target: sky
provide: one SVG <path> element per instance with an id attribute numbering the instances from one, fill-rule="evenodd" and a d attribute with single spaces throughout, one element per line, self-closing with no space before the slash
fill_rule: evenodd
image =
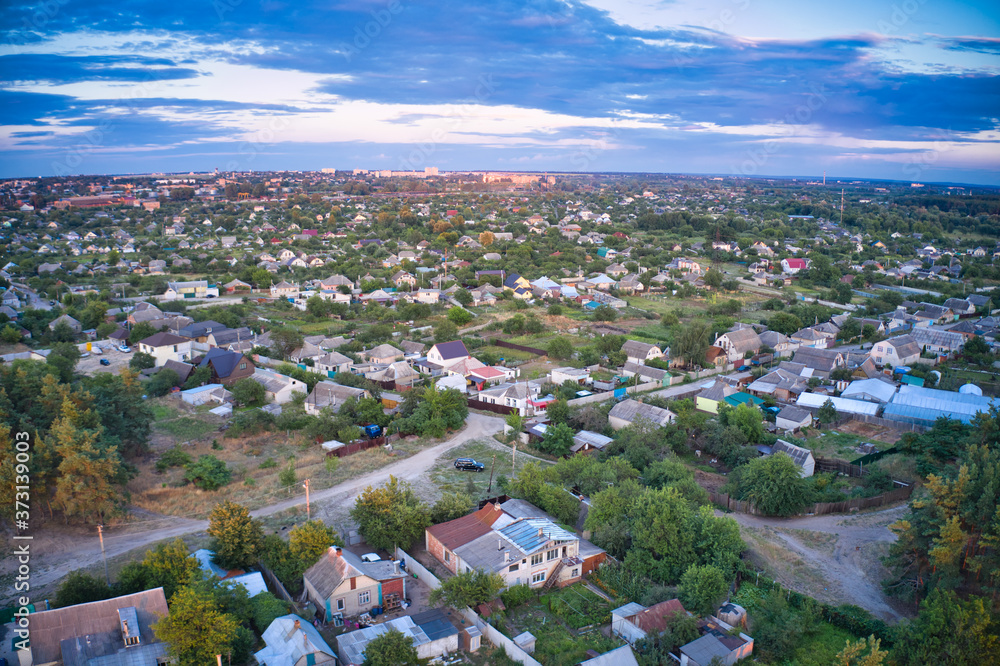
<path id="1" fill-rule="evenodd" d="M 146 172 L 306 170 L 330 168 L 552 171 L 618 171 L 879 179 L 1000 185 L 1000 3 L 989 0 L 841 0 L 825 3 L 782 0 L 178 0 L 163 2 L 69 0 L 6 0 L 0 48 L 0 177 Z"/>

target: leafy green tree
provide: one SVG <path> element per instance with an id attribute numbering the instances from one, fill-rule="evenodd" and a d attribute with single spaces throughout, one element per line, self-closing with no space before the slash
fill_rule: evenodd
<path id="1" fill-rule="evenodd" d="M 168 654 L 175 658 L 180 666 L 202 666 L 215 662 L 215 655 L 228 653 L 237 634 L 238 622 L 228 614 L 221 612 L 215 600 L 191 587 L 184 587 L 173 596 L 169 607 L 170 613 L 158 621 L 153 627 L 156 637 L 167 644 Z"/>
<path id="2" fill-rule="evenodd" d="M 331 546 L 343 545 L 335 530 L 325 524 L 320 520 L 311 520 L 295 527 L 289 532 L 289 550 L 292 556 L 298 558 L 305 569 L 313 565 L 328 551 Z"/>
<path id="3" fill-rule="evenodd" d="M 76 345 L 68 342 L 61 342 L 52 345 L 49 355 L 46 359 L 46 364 L 55 370 L 62 382 L 67 384 L 72 382 L 76 365 L 80 358 L 81 354 Z"/>
<path id="4" fill-rule="evenodd" d="M 560 399 L 550 403 L 546 409 L 546 413 L 551 422 L 554 424 L 566 423 L 569 418 L 570 410 L 566 400 Z"/>
<path id="5" fill-rule="evenodd" d="M 430 604 L 436 606 L 442 603 L 452 608 L 461 609 L 478 605 L 496 599 L 506 586 L 504 579 L 500 574 L 476 569 L 466 572 L 460 573 L 444 581 L 439 588 L 432 591 L 429 600 Z"/>
<path id="6" fill-rule="evenodd" d="M 685 571 L 680 580 L 679 597 L 685 608 L 700 616 L 704 616 L 715 612 L 719 603 L 725 596 L 728 586 L 728 582 L 723 572 L 717 567 L 710 565 L 692 565 Z"/>
<path id="7" fill-rule="evenodd" d="M 724 405 L 720 408 L 719 415 L 720 422 L 725 426 L 735 426 L 743 433 L 748 443 L 757 444 L 762 441 L 765 433 L 763 422 L 763 416 L 760 410 L 753 406 L 743 403 L 734 408 Z"/>
<path id="8" fill-rule="evenodd" d="M 708 270 L 703 278 L 706 286 L 717 290 L 722 284 L 724 278 L 722 273 L 718 270 L 713 268 Z"/>
<path id="9" fill-rule="evenodd" d="M 434 326 L 434 340 L 438 343 L 448 342 L 457 339 L 458 335 L 458 328 L 455 323 L 449 320 L 442 320 Z"/>
<path id="10" fill-rule="evenodd" d="M 448 320 L 458 326 L 463 326 L 469 323 L 473 320 L 474 316 L 462 307 L 454 306 L 448 310 L 447 316 Z"/>
<path id="11" fill-rule="evenodd" d="M 290 355 L 292 351 L 301 347 L 303 343 L 303 336 L 299 331 L 289 328 L 279 328 L 271 330 L 270 335 L 272 349 L 278 358 L 284 360 Z"/>
<path id="12" fill-rule="evenodd" d="M 569 426 L 564 423 L 559 423 L 554 425 L 550 425 L 546 431 L 545 436 L 538 447 L 544 452 L 554 456 L 561 457 L 568 454 L 574 442 L 574 432 Z"/>
<path id="13" fill-rule="evenodd" d="M 457 492 L 446 492 L 442 496 L 434 505 L 431 509 L 430 514 L 431 523 L 436 524 L 449 521 L 466 515 L 475 507 L 475 502 L 471 496 L 465 493 Z"/>
<path id="14" fill-rule="evenodd" d="M 288 603 L 276 597 L 269 592 L 265 591 L 254 595 L 250 600 L 252 616 L 252 623 L 257 634 L 262 634 L 271 624 L 274 620 L 287 614 L 291 611 Z"/>
<path id="15" fill-rule="evenodd" d="M 6 325 L 0 333 L 0 338 L 5 344 L 12 345 L 19 343 L 22 339 L 22 335 L 19 329 L 12 325 Z"/>
<path id="16" fill-rule="evenodd" d="M 94 405 L 108 437 L 117 437 L 121 444 L 121 452 L 127 458 L 146 452 L 154 415 L 148 401 L 142 399 L 143 387 L 138 380 L 138 374 L 124 368 L 118 376 L 108 373 L 98 373 L 83 380 L 83 387 L 94 397 Z"/>
<path id="17" fill-rule="evenodd" d="M 889 651 L 881 650 L 881 639 L 877 639 L 873 634 L 866 639 L 862 638 L 856 641 L 848 641 L 844 649 L 839 652 L 836 657 L 836 666 L 883 666 L 885 658 L 889 655 Z"/>
<path id="18" fill-rule="evenodd" d="M 802 641 L 806 629 L 808 628 L 791 608 L 784 595 L 779 593 L 768 593 L 755 611 L 750 614 L 754 628 L 755 652 L 759 658 L 769 663 L 781 663 L 791 658 Z"/>
<path id="19" fill-rule="evenodd" d="M 156 367 L 156 359 L 150 354 L 143 352 L 136 352 L 129 361 L 129 368 L 136 371 L 140 371 L 146 369 Z"/>
<path id="20" fill-rule="evenodd" d="M 139 322 L 133 326 L 129 334 L 128 340 L 130 344 L 137 345 L 140 341 L 145 339 L 154 335 L 159 331 L 147 322 Z"/>
<path id="21" fill-rule="evenodd" d="M 227 500 L 216 505 L 210 514 L 208 533 L 213 538 L 212 549 L 215 553 L 215 561 L 221 566 L 228 569 L 245 569 L 253 565 L 258 561 L 263 535 L 262 525 L 250 516 L 246 507 Z"/>
<path id="22" fill-rule="evenodd" d="M 198 561 L 190 555 L 188 548 L 182 539 L 178 538 L 171 542 L 158 545 L 155 549 L 147 550 L 144 558 L 141 563 L 146 573 L 146 583 L 149 587 L 141 588 L 146 589 L 158 587 L 163 587 L 165 595 L 168 601 L 172 598 L 175 592 L 197 579 L 200 575 Z"/>
<path id="23" fill-rule="evenodd" d="M 783 453 L 755 459 L 733 471 L 725 488 L 737 499 L 751 502 L 763 515 L 788 516 L 798 514 L 809 500 L 809 488 L 807 482 L 800 476 L 800 469 L 790 457 Z"/>
<path id="24" fill-rule="evenodd" d="M 455 300 L 465 307 L 470 306 L 474 300 L 472 294 L 466 289 L 458 289 L 454 294 Z"/>
<path id="25" fill-rule="evenodd" d="M 69 573 L 58 588 L 54 601 L 54 608 L 62 608 L 112 598 L 116 591 L 103 580 L 79 570 Z"/>
<path id="26" fill-rule="evenodd" d="M 572 343 L 567 339 L 563 337 L 555 337 L 548 345 L 546 349 L 548 357 L 561 360 L 572 358 L 574 351 Z"/>
<path id="27" fill-rule="evenodd" d="M 635 649 L 640 664 L 652 666 L 665 666 L 675 663 L 670 655 L 680 647 L 698 638 L 700 634 L 697 627 L 697 620 L 686 613 L 676 613 L 667 620 L 665 630 L 659 634 L 652 633 L 635 643 Z"/>
<path id="28" fill-rule="evenodd" d="M 803 322 L 793 314 L 785 312 L 776 312 L 767 319 L 766 323 L 769 329 L 786 335 L 790 335 L 803 328 Z"/>
<path id="29" fill-rule="evenodd" d="M 180 379 L 176 371 L 168 368 L 161 368 L 146 384 L 146 393 L 152 397 L 157 397 L 165 395 L 174 387 L 180 385 Z"/>
<path id="30" fill-rule="evenodd" d="M 413 644 L 412 638 L 396 630 L 391 630 L 378 636 L 368 643 L 365 649 L 365 659 L 361 666 L 421 666 L 422 662 L 419 658 L 417 651 Z"/>
<path id="31" fill-rule="evenodd" d="M 512 412 L 505 416 L 505 422 L 510 431 L 508 434 L 507 442 L 511 441 L 519 436 L 523 427 L 524 419 L 518 412 Z"/>
<path id="32" fill-rule="evenodd" d="M 971 666 L 984 663 L 984 656 L 1000 654 L 1000 640 L 990 605 L 981 598 L 974 597 L 964 601 L 951 591 L 936 589 L 920 604 L 920 611 L 915 619 L 900 626 L 890 656 L 892 663 L 902 666 L 915 666 L 919 664 L 942 663 Z"/>
<path id="33" fill-rule="evenodd" d="M 257 406 L 263 404 L 266 399 L 266 392 L 263 385 L 251 378 L 247 377 L 236 381 L 231 388 L 234 400 L 240 405 L 247 406 Z"/>
<path id="34" fill-rule="evenodd" d="M 207 366 L 203 367 L 199 367 L 192 371 L 184 385 L 184 389 L 189 389 L 198 387 L 206 384 L 211 381 L 211 369 Z"/>
<path id="35" fill-rule="evenodd" d="M 224 462 L 212 454 L 202 454 L 197 460 L 190 463 L 186 466 L 185 479 L 203 490 L 215 490 L 227 484 L 231 479 L 231 473 Z"/>
<path id="36" fill-rule="evenodd" d="M 71 342 L 76 338 L 76 334 L 66 321 L 60 321 L 52 330 L 50 336 L 51 339 L 56 342 Z"/>
<path id="37" fill-rule="evenodd" d="M 397 545 L 405 549 L 410 547 L 414 542 L 423 537 L 424 531 L 430 524 L 429 510 L 416 496 L 407 482 L 390 475 L 389 481 L 378 488 L 368 486 L 357 499 L 350 513 L 366 542 L 376 549 L 392 551 Z"/>
<path id="38" fill-rule="evenodd" d="M 682 359 L 688 367 L 705 365 L 706 359 L 706 353 L 710 344 L 711 324 L 702 320 L 694 320 L 684 327 L 676 337 L 674 345 L 671 351 L 674 357 Z"/>

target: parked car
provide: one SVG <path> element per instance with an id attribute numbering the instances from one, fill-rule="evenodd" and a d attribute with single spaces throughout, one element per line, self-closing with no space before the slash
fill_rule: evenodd
<path id="1" fill-rule="evenodd" d="M 485 468 L 485 465 L 471 458 L 458 458 L 454 464 L 456 469 L 470 471 L 483 472 Z"/>
<path id="2" fill-rule="evenodd" d="M 364 562 L 376 562 L 381 561 L 380 556 L 375 553 L 368 553 L 361 556 L 361 560 Z"/>
<path id="3" fill-rule="evenodd" d="M 80 358 L 87 358 L 90 356 L 90 352 L 87 352 L 85 351 L 80 354 Z"/>
<path id="4" fill-rule="evenodd" d="M 110 366 L 111 364 L 110 360 L 102 358 L 99 362 L 101 366 Z"/>
<path id="5" fill-rule="evenodd" d="M 131 353 L 131 350 L 132 351 L 130 347 L 124 344 L 122 344 L 117 348 L 120 352 L 125 353 Z"/>

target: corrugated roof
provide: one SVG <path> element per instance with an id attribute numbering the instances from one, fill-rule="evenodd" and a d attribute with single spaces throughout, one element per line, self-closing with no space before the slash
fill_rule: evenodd
<path id="1" fill-rule="evenodd" d="M 797 406 L 808 408 L 820 408 L 828 400 L 832 401 L 837 411 L 843 413 L 876 415 L 879 407 L 878 403 L 843 398 L 814 393 L 805 392 L 800 395 L 796 402 Z"/>
<path id="2" fill-rule="evenodd" d="M 491 531 L 492 525 L 504 514 L 499 505 L 487 504 L 485 506 L 472 514 L 426 528 L 427 532 L 436 538 L 446 549 L 453 550 Z"/>
<path id="3" fill-rule="evenodd" d="M 792 444 L 786 441 L 778 439 L 772 447 L 772 453 L 784 453 L 791 457 L 798 467 L 804 467 L 807 463 L 812 454 L 810 450 Z"/>
<path id="4" fill-rule="evenodd" d="M 513 543 L 525 553 L 530 555 L 552 541 L 565 542 L 577 540 L 577 536 L 567 531 L 548 520 L 531 518 L 519 520 L 497 531 Z"/>
<path id="5" fill-rule="evenodd" d="M 863 400 L 874 401 L 885 403 L 891 399 L 895 392 L 896 386 L 875 378 L 853 381 L 840 395 L 845 398 L 855 398 Z"/>

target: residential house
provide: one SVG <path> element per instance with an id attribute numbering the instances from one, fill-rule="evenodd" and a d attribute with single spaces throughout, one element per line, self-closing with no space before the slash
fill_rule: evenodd
<path id="1" fill-rule="evenodd" d="M 581 662 L 578 666 L 640 666 L 630 645 L 627 644 Z M 588 655 L 592 652 L 593 651 L 588 651 Z"/>
<path id="2" fill-rule="evenodd" d="M 192 322 L 181 328 L 176 331 L 178 335 L 188 338 L 196 342 L 203 343 L 208 342 L 210 335 L 217 332 L 229 330 L 224 324 L 211 320 L 199 322 Z"/>
<path id="3" fill-rule="evenodd" d="M 333 351 L 325 354 L 315 360 L 315 369 L 320 372 L 325 374 L 330 377 L 340 372 L 349 372 L 350 366 L 353 362 L 350 358 L 338 352 Z"/>
<path id="4" fill-rule="evenodd" d="M 720 405 L 725 403 L 725 398 L 738 393 L 740 391 L 723 380 L 716 380 L 695 396 L 696 408 L 702 411 L 717 414 Z"/>
<path id="5" fill-rule="evenodd" d="M 762 347 L 761 339 L 753 328 L 742 328 L 734 331 L 729 331 L 718 336 L 712 345 L 722 348 L 726 353 L 727 359 L 731 364 L 754 354 Z"/>
<path id="6" fill-rule="evenodd" d="M 74 334 L 80 334 L 82 331 L 82 326 L 80 322 L 67 314 L 63 314 L 52 321 L 48 325 L 49 329 L 53 331 L 62 323 L 66 324 L 71 329 Z"/>
<path id="7" fill-rule="evenodd" d="M 799 395 L 808 390 L 808 380 L 812 375 L 812 371 L 808 368 L 808 373 L 805 377 L 798 372 L 779 368 L 757 379 L 748 386 L 747 390 L 754 395 L 760 396 L 769 395 L 780 401 L 794 401 Z"/>
<path id="8" fill-rule="evenodd" d="M 166 290 L 160 298 L 164 300 L 173 300 L 216 297 L 220 294 L 217 286 L 209 283 L 205 280 L 198 281 L 176 282 L 168 282 Z"/>
<path id="9" fill-rule="evenodd" d="M 651 633 L 655 636 L 663 632 L 671 622 L 675 616 L 688 614 L 678 599 L 671 599 L 654 605 L 648 608 L 636 602 L 631 602 L 613 610 L 611 614 L 611 632 L 632 645 L 645 638 Z"/>
<path id="10" fill-rule="evenodd" d="M 370 350 L 359 353 L 359 356 L 371 363 L 382 364 L 389 364 L 395 361 L 400 360 L 404 357 L 403 351 L 389 344 L 382 344 Z"/>
<path id="11" fill-rule="evenodd" d="M 976 307 L 970 300 L 954 298 L 949 298 L 944 302 L 943 306 L 949 309 L 959 317 L 970 316 L 976 314 Z"/>
<path id="12" fill-rule="evenodd" d="M 481 390 L 475 397 L 478 401 L 515 408 L 521 416 L 530 416 L 531 409 L 529 403 L 533 395 L 528 384 L 519 382 L 515 383 L 506 382 Z"/>
<path id="13" fill-rule="evenodd" d="M 965 337 L 959 333 L 933 328 L 914 328 L 910 335 L 920 348 L 934 354 L 943 355 L 949 355 L 960 351 L 964 345 Z"/>
<path id="14" fill-rule="evenodd" d="M 680 666 L 707 666 L 718 664 L 729 666 L 750 658 L 753 651 L 754 639 L 731 625 L 714 616 L 709 617 L 699 621 L 697 625 L 701 636 L 679 648 L 680 656 Z"/>
<path id="15" fill-rule="evenodd" d="M 790 357 L 794 351 L 798 349 L 798 344 L 792 341 L 784 334 L 774 331 L 767 330 L 762 332 L 758 336 L 761 342 L 762 346 L 771 348 L 774 352 L 775 356 L 782 357 Z"/>
<path id="16" fill-rule="evenodd" d="M 159 332 L 140 341 L 138 345 L 140 352 L 148 354 L 154 357 L 156 367 L 164 366 L 169 361 L 187 361 L 191 359 L 193 351 L 192 347 L 193 343 L 190 339 L 168 332 Z"/>
<path id="17" fill-rule="evenodd" d="M 794 275 L 807 268 L 807 263 L 805 259 L 797 258 L 786 258 L 781 260 L 781 266 L 784 273 Z"/>
<path id="18" fill-rule="evenodd" d="M 626 399 L 613 406 L 608 415 L 610 424 L 613 429 L 618 430 L 645 419 L 656 426 L 661 427 L 675 421 L 676 417 L 670 410 L 657 407 L 632 399 Z"/>
<path id="19" fill-rule="evenodd" d="M 800 349 L 805 348 L 826 349 L 830 341 L 829 336 L 816 330 L 812 327 L 808 327 L 798 330 L 790 336 L 790 340 L 794 343 L 798 345 Z"/>
<path id="20" fill-rule="evenodd" d="M 324 620 L 328 622 L 358 616 L 369 611 L 376 606 L 382 606 L 389 595 L 395 595 L 399 600 L 406 599 L 406 574 L 399 570 L 398 564 L 390 559 L 370 563 L 362 561 L 360 557 L 333 545 L 321 559 L 306 571 L 303 577 L 306 597 L 324 614 Z"/>
<path id="21" fill-rule="evenodd" d="M 794 445 L 784 440 L 778 439 L 771 447 L 771 454 L 783 453 L 792 458 L 796 465 L 800 470 L 800 477 L 809 477 L 814 474 L 815 466 L 815 460 L 810 450 L 805 448 Z"/>
<path id="22" fill-rule="evenodd" d="M 894 367 L 905 366 L 915 363 L 921 354 L 921 346 L 911 334 L 906 334 L 878 342 L 873 345 L 870 356 L 878 366 L 890 365 Z"/>
<path id="23" fill-rule="evenodd" d="M 464 344 L 461 340 L 442 343 L 438 343 L 432 346 L 427 355 L 427 361 L 445 369 L 452 365 L 469 358 L 470 356 Z"/>
<path id="24" fill-rule="evenodd" d="M 276 284 L 272 284 L 270 288 L 270 295 L 273 297 L 284 298 L 297 296 L 300 290 L 298 286 L 283 280 Z"/>
<path id="25" fill-rule="evenodd" d="M 639 364 L 643 364 L 648 360 L 662 358 L 663 353 L 660 347 L 656 345 L 633 340 L 627 340 L 622 346 L 621 351 L 625 353 L 628 361 Z"/>
<path id="26" fill-rule="evenodd" d="M 574 444 L 570 447 L 570 451 L 575 454 L 588 454 L 595 452 L 603 451 L 614 439 L 595 432 L 583 430 L 576 433 L 573 438 Z"/>
<path id="27" fill-rule="evenodd" d="M 128 664 L 132 666 L 157 666 L 167 662 L 167 645 L 157 639 L 152 626 L 170 614 L 162 586 L 153 589 L 113 598 L 32 613 L 30 617 L 30 656 L 27 662 L 37 666 L 60 664 L 76 666 L 88 664 Z"/>
<path id="28" fill-rule="evenodd" d="M 826 379 L 834 369 L 841 367 L 847 367 L 842 354 L 835 350 L 831 350 L 808 347 L 800 347 L 796 352 L 794 356 L 794 361 L 807 367 L 812 369 L 812 376 L 818 377 Z"/>
<path id="29" fill-rule="evenodd" d="M 277 404 L 285 404 L 291 401 L 294 393 L 308 393 L 307 385 L 300 380 L 269 370 L 256 368 L 250 377 L 262 385 L 270 402 Z"/>
<path id="30" fill-rule="evenodd" d="M 253 376 L 256 370 L 253 362 L 247 357 L 241 353 L 219 348 L 211 348 L 199 362 L 198 367 L 210 367 L 212 374 L 211 382 L 230 386 L 238 380 Z"/>
<path id="31" fill-rule="evenodd" d="M 371 394 L 367 390 L 343 385 L 328 381 L 321 381 L 316 384 L 313 390 L 307 397 L 304 403 L 306 414 L 317 415 L 323 408 L 330 408 L 337 413 L 346 401 L 353 399 L 371 398 Z"/>
<path id="32" fill-rule="evenodd" d="M 405 287 L 414 288 L 417 283 L 417 278 L 413 275 L 405 271 L 399 271 L 390 278 L 390 280 L 397 289 Z"/>
<path id="33" fill-rule="evenodd" d="M 440 609 L 431 609 L 411 615 L 395 618 L 382 623 L 357 629 L 337 636 L 340 666 L 360 666 L 366 662 L 365 651 L 369 643 L 376 638 L 390 631 L 396 631 L 409 638 L 421 663 L 440 663 L 443 657 L 457 653 L 459 649 L 459 631 Z"/>
<path id="34" fill-rule="evenodd" d="M 782 407 L 776 416 L 775 424 L 778 429 L 788 432 L 793 432 L 811 426 L 812 422 L 812 416 L 809 411 L 795 406 L 788 405 Z"/>

